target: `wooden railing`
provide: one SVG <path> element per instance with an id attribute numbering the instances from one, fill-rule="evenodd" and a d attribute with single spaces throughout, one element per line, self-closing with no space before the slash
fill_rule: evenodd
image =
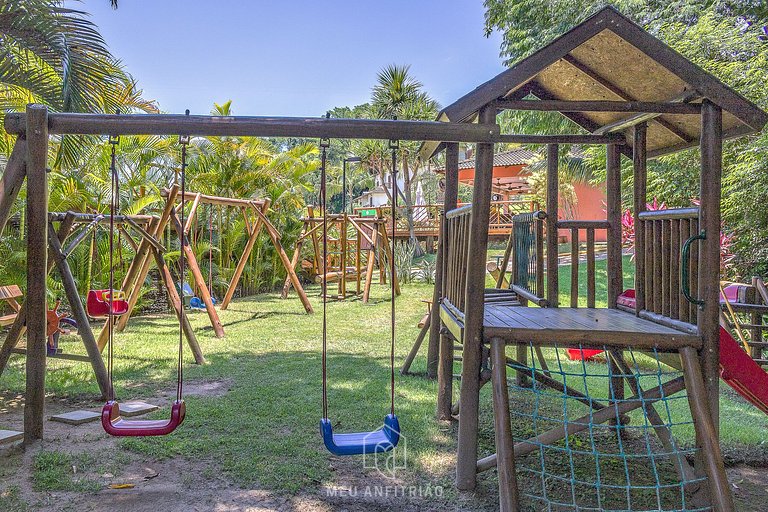
<path id="1" fill-rule="evenodd" d="M 460 312 L 465 312 L 466 290 L 466 277 L 472 208 L 470 204 L 450 211 L 446 213 L 446 220 L 447 246 L 449 250 L 444 277 L 444 298 Z"/>
<path id="2" fill-rule="evenodd" d="M 490 208 L 489 231 L 492 234 L 499 232 L 507 232 L 511 229 L 513 217 L 519 214 L 534 211 L 537 207 L 537 203 L 532 201 L 493 201 Z M 440 215 L 444 208 L 443 204 L 438 203 L 417 206 L 413 206 L 414 229 L 416 236 L 438 236 L 439 230 Z M 408 232 L 408 225 L 405 216 L 405 209 L 401 210 L 397 217 L 395 234 L 400 235 Z M 388 233 L 392 235 L 391 211 L 387 208 L 383 212 L 386 219 Z M 459 203 L 459 207 L 467 204 Z"/>
<path id="3" fill-rule="evenodd" d="M 511 245 L 507 246 L 501 268 L 506 269 L 510 256 L 512 261 L 512 269 L 510 279 L 510 288 L 518 294 L 522 301 L 532 301 L 540 306 L 549 305 L 544 297 L 545 292 L 544 287 L 544 221 L 547 216 L 543 210 L 515 215 L 512 219 L 512 226 Z M 500 285 L 500 280 L 496 285 Z"/>
<path id="4" fill-rule="evenodd" d="M 697 319 L 698 275 L 698 244 L 696 240 L 700 233 L 698 208 L 685 208 L 669 210 L 646 211 L 639 214 L 639 224 L 636 228 L 636 238 L 638 230 L 642 230 L 642 242 L 636 251 L 636 293 L 637 311 L 640 315 L 663 323 L 665 319 L 686 324 L 696 324 Z M 687 244 L 689 251 L 684 250 Z"/>
<path id="5" fill-rule="evenodd" d="M 587 280 L 586 287 L 586 303 L 588 308 L 596 308 L 596 271 L 595 230 L 606 230 L 610 228 L 608 221 L 598 220 L 561 220 L 556 223 L 557 230 L 569 230 L 571 237 L 570 302 L 570 307 L 574 308 L 578 307 L 579 303 L 580 240 L 579 235 L 580 230 L 586 230 L 586 276 Z"/>

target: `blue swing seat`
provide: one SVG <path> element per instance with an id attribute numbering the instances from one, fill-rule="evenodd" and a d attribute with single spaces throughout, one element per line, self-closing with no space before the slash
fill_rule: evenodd
<path id="1" fill-rule="evenodd" d="M 321 419 L 320 425 L 325 447 L 333 454 L 338 456 L 371 454 L 391 451 L 398 443 L 400 436 L 400 428 L 397 416 L 388 413 L 384 420 L 384 425 L 377 430 L 370 432 L 335 434 L 330 420 L 326 418 Z"/>

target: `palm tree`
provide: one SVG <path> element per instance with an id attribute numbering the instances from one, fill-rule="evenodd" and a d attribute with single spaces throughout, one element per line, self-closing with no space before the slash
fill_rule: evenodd
<path id="1" fill-rule="evenodd" d="M 110 53 L 96 26 L 88 20 L 86 12 L 64 7 L 61 0 L 0 0 L 0 112 L 22 111 L 27 103 L 36 102 L 46 104 L 52 111 L 67 112 L 109 112 L 134 110 L 157 111 L 155 103 L 143 100 L 134 80 Z M 93 137 L 64 137 L 54 146 L 56 167 L 72 166 L 94 141 Z M 8 137 L 0 137 L 0 148 L 7 154 L 10 150 Z"/>
<path id="2" fill-rule="evenodd" d="M 371 109 L 375 116 L 383 119 L 392 118 L 415 120 L 433 120 L 436 116 L 439 109 L 439 104 L 423 90 L 423 84 L 410 75 L 410 65 L 401 66 L 393 64 L 386 67 L 377 74 L 377 82 L 372 91 Z M 415 255 L 420 256 L 422 252 L 415 234 L 413 216 L 413 194 L 412 185 L 419 171 L 416 158 L 419 143 L 411 142 L 401 142 L 399 155 L 402 166 L 402 174 L 404 182 L 403 193 L 410 241 L 415 246 Z M 379 166 L 380 172 L 385 166 Z"/>

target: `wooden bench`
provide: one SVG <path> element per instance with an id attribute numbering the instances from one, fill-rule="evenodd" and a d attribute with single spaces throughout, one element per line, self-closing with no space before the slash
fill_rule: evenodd
<path id="1" fill-rule="evenodd" d="M 0 327 L 11 325 L 15 320 L 21 308 L 21 306 L 17 300 L 23 296 L 23 294 L 17 285 L 8 285 L 6 286 L 0 286 L 0 301 L 9 305 L 13 309 L 13 313 L 1 316 L 0 317 Z"/>

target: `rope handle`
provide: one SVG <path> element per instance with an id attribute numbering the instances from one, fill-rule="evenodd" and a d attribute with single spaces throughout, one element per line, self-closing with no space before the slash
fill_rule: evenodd
<path id="1" fill-rule="evenodd" d="M 702 299 L 695 298 L 691 295 L 689 279 L 690 275 L 690 250 L 693 242 L 699 240 L 706 240 L 706 233 L 703 229 L 699 234 L 692 236 L 685 241 L 682 248 L 681 254 L 680 275 L 682 292 L 685 298 L 691 303 L 703 308 L 705 303 Z"/>

